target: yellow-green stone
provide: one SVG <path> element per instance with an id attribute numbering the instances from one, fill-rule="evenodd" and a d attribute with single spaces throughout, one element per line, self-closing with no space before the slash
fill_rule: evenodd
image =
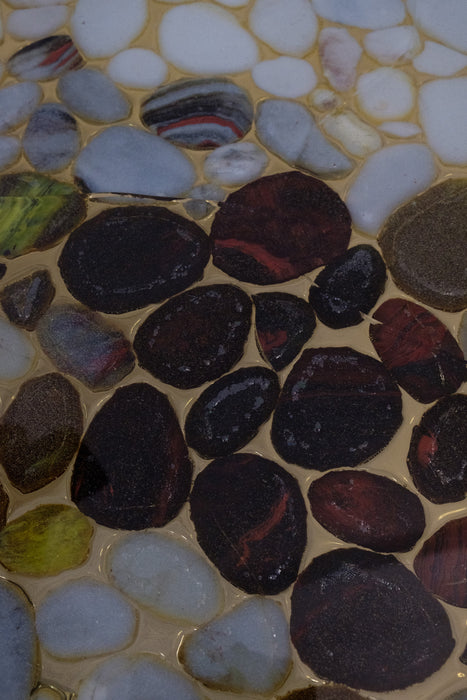
<path id="1" fill-rule="evenodd" d="M 80 566 L 88 556 L 93 529 L 90 521 L 75 508 L 60 504 L 45 504 L 27 512 L 9 523 L 0 533 L 0 561 L 7 569 L 16 573 L 34 576 L 45 576 L 54 575 L 66 570 Z"/>

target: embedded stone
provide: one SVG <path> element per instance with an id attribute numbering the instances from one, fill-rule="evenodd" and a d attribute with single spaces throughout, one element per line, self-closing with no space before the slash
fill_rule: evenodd
<path id="1" fill-rule="evenodd" d="M 206 178 L 213 182 L 228 186 L 239 186 L 256 179 L 261 176 L 269 161 L 267 153 L 254 143 L 244 141 L 244 142 L 218 147 L 205 159 L 203 167 Z"/>
<path id="2" fill-rule="evenodd" d="M 79 152 L 80 144 L 80 137 L 77 122 L 65 107 L 56 103 L 47 103 L 42 105 L 32 114 L 23 137 L 23 146 L 26 157 L 34 168 L 40 172 L 54 172 L 62 170 L 67 167 Z"/>
<path id="3" fill-rule="evenodd" d="M 414 84 L 409 76 L 404 71 L 390 67 L 381 67 L 361 75 L 357 82 L 357 99 L 361 110 L 370 118 L 379 121 L 405 118 L 412 110 L 416 93 Z"/>
<path id="4" fill-rule="evenodd" d="M 34 330 L 39 320 L 48 308 L 55 294 L 55 289 L 48 270 L 44 269 L 35 272 L 30 275 L 8 285 L 3 288 L 0 293 L 0 303 L 9 320 L 16 325 L 30 331 Z"/>
<path id="5" fill-rule="evenodd" d="M 366 34 L 363 40 L 363 44 L 366 52 L 373 58 L 381 64 L 393 66 L 407 63 L 415 58 L 422 49 L 422 43 L 418 31 L 414 26 L 408 25 L 397 26 L 389 27 L 372 31 Z"/>
<path id="6" fill-rule="evenodd" d="M 419 112 L 421 125 L 428 144 L 443 163 L 454 165 L 463 166 L 467 165 L 467 127 L 464 117 L 467 107 L 467 77 L 463 76 L 455 78 L 448 78 L 429 81 L 422 84 L 419 93 Z"/>
<path id="7" fill-rule="evenodd" d="M 37 40 L 54 33 L 66 24 L 69 14 L 68 8 L 63 5 L 55 4 L 47 5 L 40 7 L 32 7 L 34 3 L 29 0 L 27 8 L 16 10 L 10 13 L 7 19 L 6 29 L 8 34 L 18 39 Z"/>
<path id="8" fill-rule="evenodd" d="M 214 460 L 197 475 L 190 498 L 190 512 L 200 546 L 226 579 L 235 586 L 251 594 L 274 595 L 286 589 L 296 578 L 306 543 L 306 508 L 298 483 L 288 472 L 277 464 L 254 454 L 239 453 Z"/>
<path id="9" fill-rule="evenodd" d="M 458 334 L 458 338 L 459 344 L 463 351 L 465 359 L 467 360 L 467 311 L 465 311 L 462 316 L 459 327 Z"/>
<path id="10" fill-rule="evenodd" d="M 73 112 L 85 120 L 100 123 L 110 123 L 127 118 L 131 110 L 131 103 L 122 91 L 113 83 L 111 79 L 98 69 L 92 68 L 83 68 L 78 71 L 69 72 L 60 78 L 57 87 L 57 93 L 61 101 Z"/>
<path id="11" fill-rule="evenodd" d="M 277 375 L 269 369 L 257 365 L 252 367 L 245 367 L 222 377 L 208 387 L 191 406 L 185 422 L 185 432 L 188 445 L 193 448 L 204 458 L 211 459 L 231 454 L 250 442 L 256 434 L 261 426 L 270 416 L 278 398 L 280 387 Z"/>
<path id="12" fill-rule="evenodd" d="M 345 686 L 338 684 L 330 683 L 318 686 L 312 686 L 303 689 L 297 690 L 280 697 L 279 700 L 366 700 L 365 697 Z"/>
<path id="13" fill-rule="evenodd" d="M 347 250 L 342 256 L 332 261 L 319 273 L 310 289 L 309 300 L 319 319 L 326 325 L 333 328 L 343 328 L 359 324 L 363 321 L 363 314 L 368 314 L 373 307 L 384 290 L 386 279 L 386 270 L 383 260 L 375 248 L 369 245 L 358 245 Z"/>
<path id="14" fill-rule="evenodd" d="M 334 22 L 364 29 L 374 29 L 388 27 L 399 24 L 404 20 L 405 14 L 405 7 L 402 0 L 384 0 L 384 2 L 374 2 L 374 0 L 360 0 L 356 3 L 349 3 L 348 0 L 312 0 L 312 7 L 319 16 Z"/>
<path id="15" fill-rule="evenodd" d="M 298 277 L 328 262 L 344 252 L 349 242 L 351 227 L 349 212 L 337 193 L 321 181 L 298 172 L 291 171 L 262 178 L 245 186 L 228 196 L 216 214 L 211 229 L 214 264 L 228 274 L 242 281 L 263 285 L 284 282 Z"/>
<path id="16" fill-rule="evenodd" d="M 324 471 L 337 466 L 354 466 L 367 461 L 381 451 L 390 441 L 402 422 L 402 397 L 399 389 L 382 363 L 371 357 L 347 347 L 330 347 L 305 350 L 287 377 L 273 417 L 271 436 L 274 447 L 283 459 L 303 467 Z"/>
<path id="17" fill-rule="evenodd" d="M 138 530 L 150 527 L 161 527 L 176 517 L 186 500 L 190 489 L 192 473 L 192 466 L 177 418 L 167 397 L 155 388 L 145 383 L 135 383 L 117 389 L 94 417 L 82 440 L 74 465 L 71 483 L 71 498 L 82 512 L 104 526 L 119 529 Z"/>
<path id="18" fill-rule="evenodd" d="M 414 59 L 413 64 L 414 68 L 419 72 L 444 77 L 453 75 L 467 66 L 467 56 L 438 43 L 430 41 L 425 41 L 424 48 L 422 52 Z"/>
<path id="19" fill-rule="evenodd" d="M 251 9 L 248 20 L 251 31 L 279 54 L 288 54 L 294 56 L 302 56 L 306 54 L 312 49 L 315 42 L 318 30 L 318 20 L 308 0 L 255 0 Z"/>
<path id="20" fill-rule="evenodd" d="M 120 52 L 111 59 L 107 66 L 107 72 L 111 79 L 115 82 L 131 88 L 148 89 L 153 89 L 163 83 L 167 77 L 168 71 L 168 66 L 162 58 L 152 50 L 134 47 Z"/>
<path id="21" fill-rule="evenodd" d="M 330 84 L 335 90 L 342 91 L 346 91 L 350 89 L 354 86 L 357 76 L 357 66 L 362 53 L 362 49 L 358 41 L 344 28 L 327 27 L 321 30 L 319 37 L 319 55 L 324 74 Z"/>
<path id="22" fill-rule="evenodd" d="M 315 71 L 309 62 L 305 60 L 288 56 L 281 56 L 277 58 L 262 61 L 254 66 L 251 73 L 254 83 L 261 89 L 273 95 L 281 97 L 294 98 L 302 96 L 308 93 L 316 86 L 317 78 Z"/>
<path id="23" fill-rule="evenodd" d="M 9 505 L 9 498 L 3 487 L 0 482 L 0 530 L 4 527 L 6 523 Z"/>
<path id="24" fill-rule="evenodd" d="M 163 207 L 128 206 L 105 210 L 76 229 L 65 244 L 58 263 L 61 274 L 70 293 L 89 308 L 107 313 L 122 313 L 163 301 L 185 289 L 201 278 L 210 254 L 208 237 L 198 225 Z"/>
<path id="25" fill-rule="evenodd" d="M 141 121 L 151 130 L 176 145 L 197 150 L 211 149 L 238 141 L 250 130 L 254 111 L 252 102 L 247 92 L 228 79 L 222 78 L 182 79 L 162 87 L 144 101 L 141 106 Z"/>
<path id="26" fill-rule="evenodd" d="M 69 35 L 53 35 L 39 40 L 24 47 L 11 56 L 6 65 L 7 71 L 20 80 L 45 81 L 57 78 L 68 71 L 76 69 L 83 65 L 83 60 Z"/>
<path id="27" fill-rule="evenodd" d="M 67 700 L 67 694 L 55 685 L 45 685 L 42 683 L 39 684 L 31 695 L 31 700 Z"/>
<path id="28" fill-rule="evenodd" d="M 4 319 L 0 317 L 0 379 L 7 381 L 17 379 L 27 373 L 31 367 L 36 357 L 36 349 L 25 333 L 20 330 Z"/>
<path id="29" fill-rule="evenodd" d="M 353 112 L 349 110 L 343 109 L 339 111 L 325 115 L 321 121 L 321 126 L 327 134 L 338 141 L 350 154 L 360 157 L 365 157 L 378 150 L 382 147 L 382 140 L 377 130 L 365 122 Z"/>
<path id="30" fill-rule="evenodd" d="M 168 301 L 151 314 L 138 329 L 134 341 L 134 348 L 140 365 L 161 381 L 181 389 L 192 388 L 219 377 L 231 369 L 242 356 L 250 328 L 251 302 L 247 294 L 239 288 L 229 284 L 217 284 L 193 288 Z"/>
<path id="31" fill-rule="evenodd" d="M 407 569 L 392 555 L 385 555 L 354 548 L 333 550 L 315 558 L 299 577 L 294 587 L 291 600 L 291 639 L 302 661 L 322 678 L 363 690 L 385 692 L 401 689 L 424 680 L 441 667 L 453 651 L 454 645 L 448 616 L 441 604 L 421 585 L 416 576 Z"/>
<path id="32" fill-rule="evenodd" d="M 19 159 L 21 152 L 21 142 L 16 136 L 0 136 L 0 170 L 5 170 Z"/>
<path id="33" fill-rule="evenodd" d="M 463 0 L 447 0 L 443 5 L 439 5 L 436 0 L 408 0 L 407 4 L 407 8 L 415 24 L 421 28 L 427 35 L 439 40 L 446 45 L 463 52 L 467 52 L 467 39 L 463 28 L 467 19 L 467 8 Z"/>
<path id="34" fill-rule="evenodd" d="M 372 316 L 378 323 L 370 324 L 370 338 L 376 351 L 394 380 L 415 399 L 422 403 L 430 403 L 444 396 L 454 393 L 467 378 L 467 370 L 463 352 L 445 325 L 429 311 L 409 300 L 400 298 L 386 300 Z"/>

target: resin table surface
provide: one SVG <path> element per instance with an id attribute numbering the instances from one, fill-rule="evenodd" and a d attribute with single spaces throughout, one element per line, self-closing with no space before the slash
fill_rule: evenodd
<path id="1" fill-rule="evenodd" d="M 467 3 L 463 0 L 200 0 L 0 0 L 0 698 L 6 700 L 220 700 L 224 698 L 450 700 L 467 699 L 467 397 L 465 393 L 467 340 Z"/>

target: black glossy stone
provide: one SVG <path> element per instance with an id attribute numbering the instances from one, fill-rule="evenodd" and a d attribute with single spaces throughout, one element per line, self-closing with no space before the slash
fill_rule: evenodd
<path id="1" fill-rule="evenodd" d="M 315 686 L 293 691 L 284 696 L 280 696 L 279 700 L 365 700 L 365 697 L 345 686 L 334 684 L 324 684 L 326 685 Z"/>
<path id="2" fill-rule="evenodd" d="M 0 292 L 0 303 L 9 320 L 16 325 L 30 331 L 34 330 L 39 320 L 49 307 L 55 295 L 55 289 L 48 270 L 38 270 L 30 275 L 8 285 Z"/>
<path id="3" fill-rule="evenodd" d="M 5 275 L 7 271 L 7 267 L 4 263 L 0 263 L 0 279 L 2 279 Z"/>

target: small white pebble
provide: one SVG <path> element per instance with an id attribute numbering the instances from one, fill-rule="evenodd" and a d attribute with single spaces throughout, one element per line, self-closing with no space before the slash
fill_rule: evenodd
<path id="1" fill-rule="evenodd" d="M 39 103 L 42 97 L 42 88 L 36 83 L 26 81 L 14 84 L 0 90 L 0 133 L 13 129 L 21 124 L 29 118 Z"/>
<path id="2" fill-rule="evenodd" d="M 407 25 L 394 27 L 377 30 L 369 33 L 365 36 L 363 43 L 365 51 L 372 57 L 380 63 L 384 65 L 394 65 L 407 63 L 415 57 L 422 49 L 422 43 L 418 32 L 415 27 Z"/>
<path id="3" fill-rule="evenodd" d="M 328 89 L 322 88 L 316 88 L 311 94 L 308 100 L 310 105 L 319 111 L 325 112 L 337 109 L 341 103 L 340 97 L 334 92 Z"/>
<path id="4" fill-rule="evenodd" d="M 342 91 L 348 91 L 355 83 L 357 75 L 357 65 L 360 59 L 362 52 L 360 45 L 346 29 L 329 27 L 321 31 L 319 37 L 319 54 L 324 75 L 335 90 Z"/>
<path id="5" fill-rule="evenodd" d="M 107 73 L 114 82 L 124 85 L 126 87 L 142 89 L 152 89 L 159 86 L 167 78 L 168 68 L 166 62 L 157 54 L 151 50 L 140 48 L 130 48 L 115 55 L 110 61 L 107 67 Z"/>
<path id="6" fill-rule="evenodd" d="M 249 16 L 249 25 L 252 32 L 259 38 L 279 53 L 300 57 L 311 50 L 315 42 L 318 29 L 318 22 L 309 0 L 255 0 Z"/>
<path id="7" fill-rule="evenodd" d="M 312 90 L 315 86 L 317 81 L 316 75 L 312 66 L 307 61 L 287 56 L 283 56 L 278 58 L 261 62 L 254 66 L 252 72 L 252 77 L 256 85 L 263 90 L 271 94 L 281 97 L 295 98 L 306 94 Z"/>
<path id="8" fill-rule="evenodd" d="M 35 349 L 26 333 L 18 329 L 12 324 L 0 317 L 0 379 L 5 380 L 11 380 L 19 378 L 26 374 L 31 367 L 35 357 L 36 353 Z"/>
<path id="9" fill-rule="evenodd" d="M 7 4 L 15 8 L 32 8 L 37 7 L 48 6 L 52 4 L 59 5 L 65 5 L 70 4 L 73 0 L 53 0 L 53 2 L 50 0 L 7 0 Z"/>
<path id="10" fill-rule="evenodd" d="M 17 137 L 9 136 L 0 136 L 0 170 L 3 170 L 16 162 L 19 158 L 21 151 L 21 142 Z"/>
<path id="11" fill-rule="evenodd" d="M 430 41 L 426 41 L 423 51 L 414 59 L 413 64 L 414 68 L 419 72 L 439 76 L 451 76 L 458 72 L 467 66 L 467 56 L 444 46 L 438 43 Z"/>
<path id="12" fill-rule="evenodd" d="M 460 77 L 450 79 L 434 80 L 421 86 L 419 93 L 419 109 L 421 124 L 429 144 L 442 161 L 448 164 L 467 165 L 467 77 Z"/>
<path id="13" fill-rule="evenodd" d="M 322 120 L 321 125 L 328 135 L 340 142 L 343 147 L 351 154 L 360 157 L 364 157 L 377 150 L 382 147 L 382 140 L 376 129 L 362 121 L 357 115 L 350 111 L 345 110 L 340 113 L 326 115 Z"/>
<path id="14" fill-rule="evenodd" d="M 467 2 L 463 0 L 407 0 L 407 8 L 415 24 L 429 36 L 456 50 L 467 52 Z"/>
<path id="15" fill-rule="evenodd" d="M 268 163 L 268 154 L 254 143 L 244 141 L 239 143 L 223 146 L 214 150 L 207 157 L 204 163 L 204 173 L 207 179 L 225 186 L 235 186 L 247 183 L 261 176 Z"/>
<path id="16" fill-rule="evenodd" d="M 312 0 L 313 7 L 317 14 L 324 18 L 337 23 L 368 29 L 374 29 L 386 27 L 398 24 L 403 21 L 405 14 L 405 7 L 402 0 Z"/>
<path id="17" fill-rule="evenodd" d="M 219 3 L 225 6 L 234 8 L 241 7 L 242 7 L 248 4 L 249 0 L 215 0 Z"/>
<path id="18" fill-rule="evenodd" d="M 411 80 L 403 71 L 397 69 L 383 67 L 361 75 L 357 82 L 357 99 L 360 107 L 366 115 L 378 121 L 404 118 L 413 109 L 415 94 L 415 90 Z"/>
<path id="19" fill-rule="evenodd" d="M 420 127 L 415 123 L 402 121 L 387 121 L 389 122 L 384 122 L 379 125 L 380 130 L 389 135 L 402 138 L 407 138 L 418 135 L 421 131 Z"/>
<path id="20" fill-rule="evenodd" d="M 63 26 L 67 22 L 69 13 L 69 8 L 64 5 L 52 5 L 48 6 L 14 11 L 8 16 L 6 27 L 9 34 L 14 37 L 20 39 L 36 40 L 51 35 Z"/>

